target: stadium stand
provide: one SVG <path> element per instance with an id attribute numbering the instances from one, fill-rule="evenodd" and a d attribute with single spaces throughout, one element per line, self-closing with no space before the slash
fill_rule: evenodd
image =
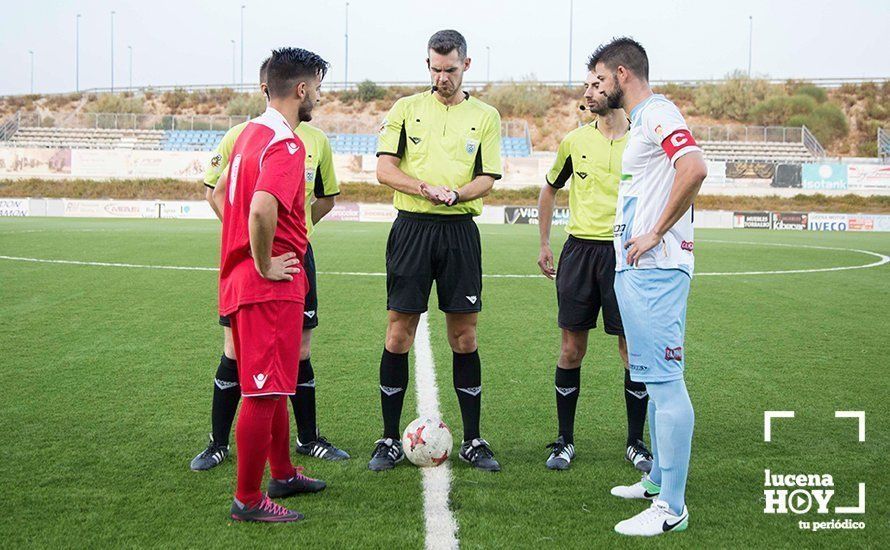
<path id="1" fill-rule="evenodd" d="M 736 161 L 782 163 L 795 162 L 800 163 L 811 162 L 826 155 L 819 142 L 806 127 L 770 127 L 692 126 L 692 131 L 702 149 L 707 160 L 718 161 Z"/>
<path id="2" fill-rule="evenodd" d="M 244 120 L 240 117 L 224 117 L 220 120 L 198 120 L 185 117 L 169 117 L 156 121 L 140 116 L 125 116 L 97 114 L 93 117 L 65 119 L 56 126 L 54 117 L 52 127 L 40 123 L 48 118 L 41 119 L 35 116 L 16 116 L 0 122 L 0 144 L 17 147 L 75 148 L 98 149 L 135 149 L 177 151 L 211 151 L 223 136 L 227 128 Z M 334 126 L 329 136 L 334 154 L 375 154 L 377 134 L 372 133 L 346 132 Z M 532 149 L 527 123 L 523 121 L 507 121 L 503 123 L 502 152 L 506 157 L 527 157 L 531 155 Z M 194 129 L 196 125 L 215 129 Z M 154 129 L 144 128 L 143 125 L 155 125 Z M 158 125 L 176 129 L 157 129 Z M 113 126 L 115 128 L 104 128 L 100 125 Z"/>
<path id="3" fill-rule="evenodd" d="M 9 145 L 20 147 L 72 148 L 93 149 L 129 149 L 152 150 L 159 149 L 165 134 L 163 130 L 121 130 L 94 128 L 87 129 L 81 128 L 59 128 L 19 127 L 8 140 Z"/>

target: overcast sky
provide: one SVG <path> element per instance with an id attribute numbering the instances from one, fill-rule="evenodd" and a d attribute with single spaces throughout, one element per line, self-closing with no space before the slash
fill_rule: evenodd
<path id="1" fill-rule="evenodd" d="M 114 9 L 114 70 L 116 86 L 129 84 L 128 45 L 133 47 L 133 85 L 206 84 L 232 82 L 233 60 L 231 39 L 236 41 L 236 81 L 240 81 L 240 6 L 244 3 L 244 80 L 253 82 L 260 62 L 274 46 L 293 45 L 315 50 L 333 64 L 328 79 L 344 80 L 344 1 L 195 0 L 113 1 L 99 0 L 5 2 L 0 17 L 0 94 L 28 93 L 30 85 L 30 50 L 34 51 L 34 91 L 58 92 L 75 90 L 75 15 L 80 12 L 80 88 L 107 87 L 111 80 L 111 13 Z M 890 4 L 887 0 L 815 1 L 630 0 L 618 1 L 575 0 L 572 75 L 575 80 L 583 79 L 585 58 L 597 44 L 615 35 L 631 35 L 641 42 L 649 52 L 652 79 L 717 78 L 734 69 L 748 69 L 748 15 L 753 16 L 753 73 L 779 78 L 890 77 Z M 490 48 L 491 79 L 518 79 L 531 74 L 542 80 L 566 80 L 569 72 L 569 0 L 466 1 L 352 0 L 349 7 L 349 80 L 412 81 L 425 80 L 425 43 L 432 31 L 453 27 L 466 35 L 473 64 L 467 80 L 486 80 L 486 47 Z"/>

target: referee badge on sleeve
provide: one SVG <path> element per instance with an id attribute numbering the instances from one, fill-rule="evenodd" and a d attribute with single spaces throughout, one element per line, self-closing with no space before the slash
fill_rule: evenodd
<path id="1" fill-rule="evenodd" d="M 380 135 L 384 134 L 387 126 L 388 122 L 385 118 L 381 123 L 378 129 L 378 134 Z"/>
<path id="2" fill-rule="evenodd" d="M 315 169 L 313 168 L 307 168 L 305 171 L 305 182 L 308 184 L 314 182 L 315 178 Z"/>
<path id="3" fill-rule="evenodd" d="M 466 140 L 466 145 L 465 149 L 468 154 L 473 154 L 477 151 L 480 141 L 470 138 Z"/>

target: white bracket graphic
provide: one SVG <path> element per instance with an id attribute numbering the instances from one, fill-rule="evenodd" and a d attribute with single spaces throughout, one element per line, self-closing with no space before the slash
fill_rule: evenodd
<path id="1" fill-rule="evenodd" d="M 854 418 L 858 419 L 858 442 L 865 442 L 865 411 L 835 411 L 835 418 Z"/>
<path id="2" fill-rule="evenodd" d="M 835 513 L 840 514 L 865 514 L 865 483 L 860 482 L 858 485 L 858 506 L 842 507 L 835 507 Z"/>
<path id="3" fill-rule="evenodd" d="M 764 411 L 764 442 L 771 442 L 771 422 L 773 418 L 795 418 L 795 411 Z"/>

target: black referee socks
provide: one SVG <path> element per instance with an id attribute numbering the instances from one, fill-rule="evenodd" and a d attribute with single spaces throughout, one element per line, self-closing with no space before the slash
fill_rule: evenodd
<path id="1" fill-rule="evenodd" d="M 237 361 L 222 354 L 214 382 L 211 417 L 212 427 L 212 435 L 214 442 L 220 445 L 228 445 L 232 425 L 237 409 L 241 394 L 238 379 Z"/>
<path id="2" fill-rule="evenodd" d="M 562 369 L 557 366 L 555 376 L 555 385 L 559 435 L 563 437 L 566 444 L 573 444 L 574 423 L 578 398 L 580 390 L 580 368 L 572 369 Z"/>
<path id="3" fill-rule="evenodd" d="M 463 424 L 463 441 L 470 441 L 480 437 L 481 393 L 481 362 L 479 357 L 478 350 L 468 353 L 461 353 L 453 352 L 453 384 L 458 398 Z"/>
<path id="4" fill-rule="evenodd" d="M 409 377 L 408 353 L 398 354 L 392 353 L 384 348 L 380 365 L 380 392 L 384 425 L 384 438 L 391 438 L 397 441 L 401 439 L 400 426 L 400 419 L 406 389 Z"/>
<path id="5" fill-rule="evenodd" d="M 305 444 L 316 440 L 317 436 L 315 383 L 314 372 L 310 359 L 300 360 L 298 373 L 297 384 L 294 395 L 290 396 L 298 434 L 298 440 L 300 444 Z"/>
<path id="6" fill-rule="evenodd" d="M 628 431 L 627 446 L 635 445 L 637 440 L 643 440 L 643 431 L 647 412 L 648 400 L 648 392 L 645 384 L 641 382 L 633 382 L 630 377 L 630 373 L 628 369 L 624 369 L 625 374 L 624 385 L 625 390 L 624 395 L 626 404 Z"/>

